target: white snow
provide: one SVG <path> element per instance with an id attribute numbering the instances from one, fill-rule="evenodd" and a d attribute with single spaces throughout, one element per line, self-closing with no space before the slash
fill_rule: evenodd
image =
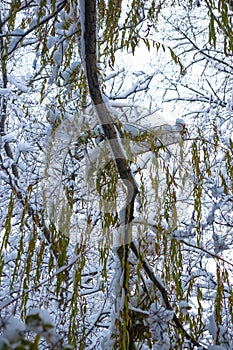
<path id="1" fill-rule="evenodd" d="M 209 321 L 206 328 L 207 328 L 211 336 L 212 335 L 215 339 L 217 332 L 217 327 L 215 319 L 215 316 L 212 314 L 213 315 L 209 316 Z"/>
<path id="2" fill-rule="evenodd" d="M 11 94 L 11 89 L 7 88 L 0 88 L 0 95 L 3 96 L 7 96 Z"/>
<path id="3" fill-rule="evenodd" d="M 138 136 L 141 131 L 144 131 L 140 129 L 142 128 L 139 128 L 139 127 L 129 123 L 124 123 L 123 127 L 123 131 L 124 130 L 129 133 L 134 137 Z"/>
<path id="4" fill-rule="evenodd" d="M 18 151 L 21 152 L 25 153 L 26 152 L 35 152 L 36 150 L 36 148 L 35 148 L 31 145 L 25 142 L 24 143 L 18 142 L 17 147 L 18 147 Z"/>
<path id="5" fill-rule="evenodd" d="M 25 33 L 23 29 L 19 28 L 16 29 L 9 34 L 13 36 L 15 35 L 16 36 L 21 36 Z"/>
<path id="6" fill-rule="evenodd" d="M 18 89 L 24 92 L 27 92 L 28 91 L 28 87 L 26 85 L 27 83 L 24 76 L 19 77 L 14 74 L 10 74 L 9 73 L 8 78 L 9 83 L 16 87 Z"/>
<path id="7" fill-rule="evenodd" d="M 86 74 L 86 61 L 85 44 L 84 38 L 85 28 L 85 0 L 79 0 L 79 13 L 80 17 L 81 31 L 81 57 L 83 65 Z"/>
<path id="8" fill-rule="evenodd" d="M 55 37 L 51 36 L 50 35 L 47 41 L 47 48 L 50 49 L 55 45 L 56 41 L 57 41 Z"/>
<path id="9" fill-rule="evenodd" d="M 38 308 L 35 308 L 28 312 L 27 316 L 34 316 L 38 315 L 39 319 L 45 324 L 54 325 L 54 322 L 52 318 L 47 310 Z M 34 328 L 33 327 L 33 325 L 31 322 L 30 324 L 30 329 Z"/>
<path id="10" fill-rule="evenodd" d="M 3 320 L 3 324 L 5 325 L 3 332 L 3 336 L 9 340 L 10 341 L 15 342 L 19 339 L 20 335 L 21 332 L 25 331 L 25 326 L 23 322 L 19 319 L 13 316 L 9 316 L 11 317 L 6 318 Z"/>
<path id="11" fill-rule="evenodd" d="M 16 138 L 14 134 L 13 133 L 9 133 L 7 134 L 2 137 L 2 141 L 3 143 L 16 142 Z"/>
<path id="12" fill-rule="evenodd" d="M 56 65 L 59 66 L 62 61 L 63 55 L 62 50 L 62 46 L 60 45 L 58 49 L 54 52 L 53 57 L 54 60 Z"/>
<path id="13" fill-rule="evenodd" d="M 28 312 L 26 319 L 27 330 L 32 330 L 49 340 L 50 342 L 55 343 L 60 339 L 56 333 L 56 332 L 54 324 L 54 321 L 51 316 L 47 310 L 38 308 L 35 308 Z"/>

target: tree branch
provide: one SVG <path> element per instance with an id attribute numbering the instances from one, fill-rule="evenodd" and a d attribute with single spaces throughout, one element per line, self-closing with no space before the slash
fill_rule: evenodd
<path id="1" fill-rule="evenodd" d="M 146 260 L 142 257 L 133 241 L 131 244 L 131 249 L 137 258 L 138 258 L 142 265 L 148 277 L 152 282 L 155 287 L 159 290 L 162 296 L 165 305 L 168 310 L 173 310 L 168 297 L 168 293 L 166 289 L 155 276 L 154 273 L 149 265 Z M 200 347 L 204 350 L 208 350 L 206 348 L 193 338 L 185 329 L 182 324 L 179 320 L 175 313 L 174 312 L 173 320 L 175 324 L 182 332 L 186 338 L 186 339 L 190 340 L 193 345 Z"/>

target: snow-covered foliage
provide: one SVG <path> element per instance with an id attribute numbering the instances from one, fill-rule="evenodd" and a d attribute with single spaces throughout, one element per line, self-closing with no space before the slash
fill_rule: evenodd
<path id="1" fill-rule="evenodd" d="M 102 127 L 99 122 L 89 96 L 85 64 L 84 1 L 49 0 L 9 1 L 2 0 L 0 6 L 0 220 L 0 349 L 92 349 L 229 350 L 233 348 L 233 314 L 232 299 L 233 263 L 232 259 L 233 241 L 233 148 L 232 127 L 233 121 L 232 36 L 232 6 L 230 1 L 163 1 L 160 6 L 154 1 L 97 1 L 98 24 L 97 28 L 98 70 L 99 84 L 129 166 L 140 191 L 135 198 L 134 219 L 126 228 L 122 224 L 127 213 L 122 210 L 133 196 L 121 180 Z M 126 231 L 128 236 L 127 242 L 121 240 Z"/>

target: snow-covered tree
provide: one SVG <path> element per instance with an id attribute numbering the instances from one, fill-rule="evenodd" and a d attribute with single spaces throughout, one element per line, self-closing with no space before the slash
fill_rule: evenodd
<path id="1" fill-rule="evenodd" d="M 212 350 L 233 349 L 232 273 L 232 202 L 233 198 L 232 133 L 232 31 L 231 27 L 232 1 L 139 1 L 51 0 L 1 1 L 0 8 L 0 66 L 1 134 L 0 223 L 1 227 L 0 264 L 1 285 L 0 292 L 1 328 L 0 349 L 205 349 Z M 175 116 L 171 122 L 166 113 Z"/>

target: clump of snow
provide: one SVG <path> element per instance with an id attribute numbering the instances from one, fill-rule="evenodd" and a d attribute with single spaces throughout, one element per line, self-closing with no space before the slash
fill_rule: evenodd
<path id="1" fill-rule="evenodd" d="M 19 28 L 16 29 L 11 32 L 11 36 L 21 36 L 25 34 L 23 33 L 25 33 L 23 29 Z"/>
<path id="2" fill-rule="evenodd" d="M 10 347 L 9 342 L 5 337 L 1 336 L 0 337 L 0 349 L 8 349 Z"/>
<path id="3" fill-rule="evenodd" d="M 18 142 L 17 147 L 18 147 L 18 151 L 21 152 L 35 152 L 36 150 L 36 148 L 29 144 L 30 143 L 24 142 L 25 143 Z"/>
<path id="4" fill-rule="evenodd" d="M 0 88 L 0 95 L 3 96 L 7 96 L 11 94 L 11 90 L 8 88 Z"/>
<path id="5" fill-rule="evenodd" d="M 152 336 L 156 341 L 156 347 L 165 350 L 169 350 L 170 348 L 170 340 L 168 335 L 166 331 L 168 327 L 169 322 L 173 320 L 174 315 L 174 311 L 166 309 L 164 306 L 156 302 L 151 305 L 151 307 L 149 311 L 149 316 L 147 321 L 149 325 L 149 328 Z"/>
<path id="6" fill-rule="evenodd" d="M 18 77 L 13 74 L 9 74 L 8 76 L 8 80 L 10 84 L 11 84 L 21 91 L 24 92 L 28 92 L 27 81 L 26 83 L 25 77 L 21 76 L 22 77 Z"/>
<path id="7" fill-rule="evenodd" d="M 176 120 L 176 124 L 179 125 L 179 124 L 184 126 L 185 125 L 185 121 L 181 118 L 177 118 Z"/>
<path id="8" fill-rule="evenodd" d="M 81 33 L 81 57 L 83 65 L 85 71 L 86 73 L 86 61 L 85 44 L 84 36 L 85 30 L 85 0 L 79 0 L 79 11 L 80 15 Z"/>
<path id="9" fill-rule="evenodd" d="M 185 315 L 188 313 L 188 309 L 189 311 L 192 307 L 185 301 L 180 301 L 179 304 L 179 306 L 183 314 Z"/>
<path id="10" fill-rule="evenodd" d="M 17 339 L 20 339 L 22 332 L 26 331 L 25 330 L 25 326 L 23 322 L 19 319 L 13 316 L 9 316 L 11 317 L 6 317 L 6 318 L 2 320 L 3 336 L 5 338 L 9 341 L 11 342 L 15 342 L 19 340 Z"/>
<path id="11" fill-rule="evenodd" d="M 48 36 L 50 37 L 47 39 L 47 48 L 50 49 L 56 44 L 56 38 L 52 36 Z"/>
<path id="12" fill-rule="evenodd" d="M 227 101 L 226 110 L 231 111 L 232 111 L 232 102 L 233 104 L 232 98 L 228 98 Z"/>
<path id="13" fill-rule="evenodd" d="M 55 63 L 58 67 L 61 63 L 63 58 L 63 50 L 61 44 L 58 49 L 54 52 L 53 57 Z"/>
<path id="14" fill-rule="evenodd" d="M 58 341 L 58 337 L 55 330 L 54 322 L 48 311 L 43 309 L 35 308 L 30 311 L 27 315 L 26 320 L 26 326 L 27 330 L 32 330 L 44 337 L 48 340 L 53 343 L 55 343 Z"/>
<path id="15" fill-rule="evenodd" d="M 217 332 L 217 327 L 214 315 L 212 314 L 213 315 L 209 316 L 209 321 L 207 325 L 207 327 L 206 327 L 210 334 L 211 335 L 214 337 L 216 336 Z"/>
<path id="16" fill-rule="evenodd" d="M 35 308 L 28 312 L 27 317 L 28 321 L 30 318 L 30 329 L 34 328 L 33 327 L 33 324 L 35 324 L 38 322 L 31 322 L 32 319 L 33 321 L 34 316 L 38 316 L 38 320 L 40 320 L 44 325 L 49 324 L 53 326 L 54 324 L 54 322 L 48 311 L 43 309 Z"/>

